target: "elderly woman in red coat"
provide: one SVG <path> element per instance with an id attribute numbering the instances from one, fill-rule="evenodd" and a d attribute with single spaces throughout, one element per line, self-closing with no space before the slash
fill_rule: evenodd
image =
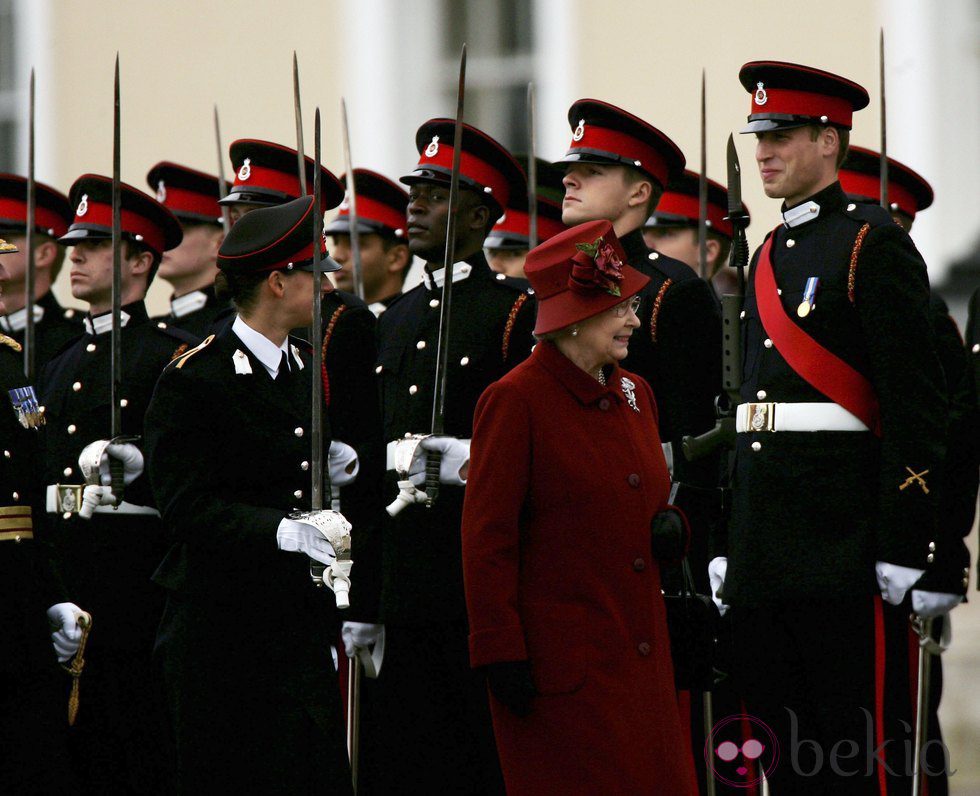
<path id="1" fill-rule="evenodd" d="M 666 509 L 670 483 L 657 430 L 657 409 L 651 389 L 642 378 L 618 368 L 637 327 L 637 295 L 649 279 L 630 267 L 609 222 L 595 221 L 565 231 L 529 253 L 525 270 L 539 302 L 535 334 L 540 340 L 531 357 L 485 391 L 476 409 L 462 530 L 464 574 L 470 626 L 470 662 L 487 673 L 496 740 L 509 793 L 614 793 L 671 796 L 697 792 L 680 722 L 658 566 L 651 553 L 651 522 Z"/>

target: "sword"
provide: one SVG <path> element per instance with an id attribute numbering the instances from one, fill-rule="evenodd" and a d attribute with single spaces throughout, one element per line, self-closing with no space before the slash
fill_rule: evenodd
<path id="1" fill-rule="evenodd" d="M 885 210 L 890 210 L 888 196 L 888 175 L 887 142 L 886 105 L 885 76 L 884 30 L 881 27 L 879 41 L 879 69 L 880 91 L 880 204 Z"/>
<path id="2" fill-rule="evenodd" d="M 450 184 L 445 253 L 443 260 L 444 278 L 440 307 L 440 320 L 431 429 L 432 436 L 444 434 L 444 420 L 448 365 L 448 350 L 450 326 L 450 314 L 455 253 L 456 221 L 459 204 L 459 181 L 464 113 L 466 56 L 466 46 L 464 42 L 461 50 L 457 98 L 457 105 L 454 129 L 453 157 Z M 428 451 L 426 462 L 426 507 L 431 508 L 438 496 L 441 456 Z"/>
<path id="3" fill-rule="evenodd" d="M 917 688 L 914 757 L 914 774 L 912 790 L 912 796 L 919 796 L 923 791 L 923 781 L 928 772 L 923 772 L 922 759 L 923 751 L 928 738 L 928 725 L 930 701 L 931 663 L 933 655 L 941 655 L 948 646 L 949 616 L 944 617 L 942 634 L 940 640 L 936 641 L 933 635 L 934 619 L 922 619 L 913 614 L 910 618 L 912 628 L 919 638 Z"/>
<path id="4" fill-rule="evenodd" d="M 359 298 L 364 300 L 363 272 L 360 252 L 356 192 L 356 181 L 352 163 L 349 126 L 345 99 L 341 97 L 341 106 L 343 142 L 346 176 L 347 197 L 349 206 L 348 225 L 351 249 L 353 283 L 354 291 Z"/>
<path id="5" fill-rule="evenodd" d="M 35 263 L 34 259 L 35 237 L 36 193 L 35 166 L 35 72 L 32 67 L 30 76 L 29 91 L 29 132 L 27 198 L 25 293 L 26 323 L 24 341 L 24 370 L 28 385 L 34 384 L 35 368 L 35 320 L 34 316 L 35 296 Z"/>
<path id="6" fill-rule="evenodd" d="M 353 792 L 357 794 L 358 782 L 359 736 L 360 714 L 360 693 L 362 669 L 359 658 L 356 653 L 354 657 L 348 659 L 348 700 L 347 723 L 347 741 Z"/>
<path id="7" fill-rule="evenodd" d="M 527 130 L 529 155 L 528 159 L 527 192 L 529 223 L 529 249 L 534 249 L 538 244 L 537 174 L 535 122 L 535 95 L 533 82 L 529 82 L 527 88 Z"/>
<path id="8" fill-rule="evenodd" d="M 305 162 L 302 117 L 298 64 L 296 52 L 293 52 L 293 80 L 294 102 L 297 148 L 298 174 L 302 196 L 307 194 L 307 186 Z"/>
<path id="9" fill-rule="evenodd" d="M 225 188 L 226 186 L 224 171 L 223 150 L 220 131 L 219 117 L 217 103 L 214 106 L 214 124 L 217 156 L 218 176 L 219 180 L 218 191 L 218 196 L 219 200 L 223 199 L 226 194 Z M 222 225 L 225 236 L 227 235 L 231 227 L 229 210 L 227 206 L 221 205 L 222 219 Z"/>
<path id="10" fill-rule="evenodd" d="M 706 81 L 705 72 L 702 68 L 701 95 L 700 140 L 700 168 L 698 193 L 699 199 L 698 234 L 698 252 L 699 274 L 702 279 L 710 279 L 707 263 L 707 205 L 706 146 L 706 94 L 705 87 Z"/>
<path id="11" fill-rule="evenodd" d="M 110 439 L 115 441 L 122 435 L 121 412 L 122 350 L 121 328 L 122 267 L 121 260 L 121 187 L 120 168 L 121 148 L 120 117 L 120 81 L 119 56 L 117 51 L 115 63 L 114 84 L 112 179 L 111 195 L 112 213 L 112 297 L 110 354 L 111 404 L 111 418 Z M 112 492 L 117 506 L 123 501 L 124 483 L 122 461 L 109 456 Z"/>

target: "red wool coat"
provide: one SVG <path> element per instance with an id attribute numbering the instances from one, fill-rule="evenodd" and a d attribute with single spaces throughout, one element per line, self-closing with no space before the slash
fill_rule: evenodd
<path id="1" fill-rule="evenodd" d="M 527 718 L 519 718 L 490 696 L 496 739 L 509 794 L 655 794 L 669 796 L 694 793 L 694 775 L 679 719 L 658 568 L 650 549 L 650 519 L 666 506 L 670 486 L 657 429 L 656 407 L 650 386 L 639 377 L 615 367 L 605 388 L 547 342 L 539 344 L 530 358 L 487 389 L 477 404 L 462 528 L 463 561 L 473 666 L 529 659 L 538 695 Z"/>

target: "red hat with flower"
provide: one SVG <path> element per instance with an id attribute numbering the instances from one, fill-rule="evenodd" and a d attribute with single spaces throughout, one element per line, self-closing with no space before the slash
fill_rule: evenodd
<path id="1" fill-rule="evenodd" d="M 596 315 L 630 298 L 645 287 L 649 278 L 627 264 L 627 257 L 609 220 L 597 220 L 578 225 L 558 234 L 529 252 L 525 264 L 525 274 L 533 289 L 538 302 L 535 335 L 541 335 L 556 331 Z"/>

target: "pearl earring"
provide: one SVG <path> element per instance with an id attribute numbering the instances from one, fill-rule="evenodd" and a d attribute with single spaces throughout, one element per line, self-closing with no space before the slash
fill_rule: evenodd
<path id="1" fill-rule="evenodd" d="M 578 327 L 573 327 L 571 331 L 571 336 L 573 336 L 574 337 L 578 335 L 579 331 Z"/>

